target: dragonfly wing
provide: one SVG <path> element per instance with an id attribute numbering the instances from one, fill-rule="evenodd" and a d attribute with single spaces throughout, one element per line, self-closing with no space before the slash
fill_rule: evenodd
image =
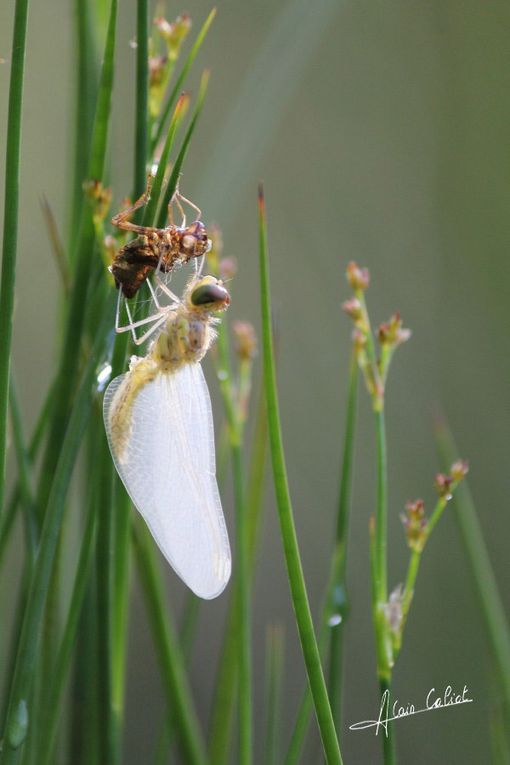
<path id="1" fill-rule="evenodd" d="M 104 396 L 104 418 L 111 451 L 118 472 L 134 504 L 143 517 L 164 556 L 184 582 L 200 597 L 210 599 L 220 594 L 229 580 L 231 568 L 230 549 L 215 474 L 214 432 L 210 399 L 206 382 L 199 364 L 186 364 L 176 371 L 160 373 L 138 391 L 131 410 L 131 427 L 121 455 L 115 445 L 110 426 L 112 407 L 116 406 L 115 394 L 127 376 L 123 375 L 112 381 Z"/>

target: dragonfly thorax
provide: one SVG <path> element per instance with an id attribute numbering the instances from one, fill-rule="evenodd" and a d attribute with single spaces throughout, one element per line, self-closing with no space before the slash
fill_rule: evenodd
<path id="1" fill-rule="evenodd" d="M 150 351 L 150 356 L 160 367 L 162 371 L 169 371 L 177 368 L 187 363 L 199 362 L 208 350 L 214 337 L 212 326 L 215 321 L 212 316 L 194 316 L 192 311 L 179 309 L 168 316 L 164 331 L 156 339 Z"/>

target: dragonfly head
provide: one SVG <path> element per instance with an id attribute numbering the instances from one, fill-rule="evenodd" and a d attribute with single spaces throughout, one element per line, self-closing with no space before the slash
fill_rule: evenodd
<path id="1" fill-rule="evenodd" d="M 190 285 L 189 292 L 189 302 L 192 308 L 204 311 L 208 313 L 225 310 L 230 303 L 230 296 L 222 281 L 212 276 L 205 276 Z"/>

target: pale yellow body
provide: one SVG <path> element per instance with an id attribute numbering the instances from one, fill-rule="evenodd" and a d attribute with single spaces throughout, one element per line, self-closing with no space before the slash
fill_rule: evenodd
<path id="1" fill-rule="evenodd" d="M 154 341 L 146 357 L 132 356 L 129 370 L 115 395 L 110 412 L 110 423 L 113 446 L 120 460 L 129 441 L 131 430 L 131 415 L 134 402 L 140 390 L 159 374 L 171 374 L 185 364 L 200 362 L 208 350 L 216 335 L 213 326 L 219 321 L 212 316 L 212 310 L 218 310 L 218 306 L 193 305 L 190 298 L 196 285 L 194 279 L 188 286 L 182 302 L 173 310 L 169 310 L 167 320 L 162 331 Z M 200 281 L 204 282 L 214 277 L 206 277 Z"/>

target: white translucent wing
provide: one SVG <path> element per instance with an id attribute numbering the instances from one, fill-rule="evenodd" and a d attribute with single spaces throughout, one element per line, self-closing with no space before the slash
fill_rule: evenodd
<path id="1" fill-rule="evenodd" d="M 115 394 L 127 375 L 118 377 L 110 383 L 104 397 L 104 417 L 109 444 L 117 470 L 133 502 L 145 520 L 161 551 L 175 571 L 197 596 L 207 599 L 214 598 L 222 592 L 230 577 L 231 563 L 230 549 L 215 474 L 214 432 L 210 400 L 206 382 L 199 364 L 186 364 L 172 373 L 159 372 L 155 379 L 143 386 L 137 395 L 131 410 L 131 433 L 120 456 L 112 438 L 110 420 Z"/>

